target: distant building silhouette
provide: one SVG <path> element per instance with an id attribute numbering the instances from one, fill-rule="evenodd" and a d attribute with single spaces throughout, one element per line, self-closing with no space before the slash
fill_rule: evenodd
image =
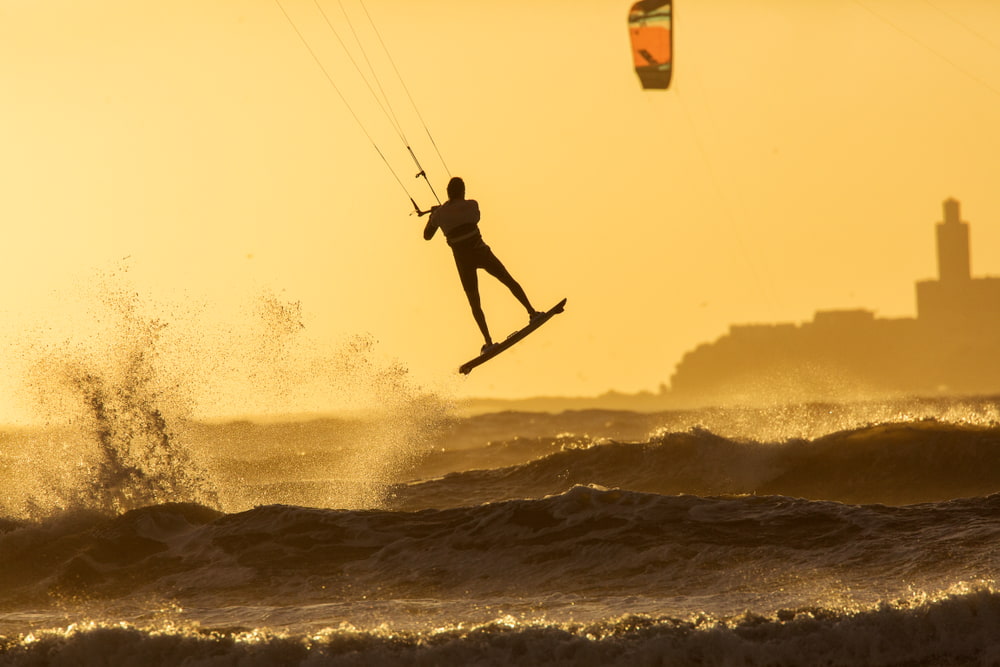
<path id="1" fill-rule="evenodd" d="M 960 202 L 950 199 L 944 202 L 944 220 L 937 224 L 938 279 L 921 281 L 916 284 L 917 318 L 879 319 L 869 310 L 819 311 L 811 322 L 800 324 L 769 324 L 735 325 L 715 342 L 701 345 L 683 357 L 671 379 L 671 397 L 686 402 L 756 402 L 871 398 L 892 395 L 959 395 L 1000 393 L 1000 278 L 971 276 L 969 224 L 960 220 Z"/>

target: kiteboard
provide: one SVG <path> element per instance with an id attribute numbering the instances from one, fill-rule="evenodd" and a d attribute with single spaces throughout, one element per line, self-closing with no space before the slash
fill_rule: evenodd
<path id="1" fill-rule="evenodd" d="M 529 324 L 523 328 L 510 334 L 507 338 L 486 348 L 482 354 L 460 366 L 459 372 L 466 375 L 470 373 L 473 369 L 505 351 L 540 327 L 555 315 L 563 312 L 567 299 L 564 298 L 552 308 L 533 318 Z"/>

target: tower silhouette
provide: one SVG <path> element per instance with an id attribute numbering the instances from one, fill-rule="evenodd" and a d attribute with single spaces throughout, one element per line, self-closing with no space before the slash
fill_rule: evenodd
<path id="1" fill-rule="evenodd" d="M 969 224 L 960 220 L 960 203 L 954 199 L 948 199 L 943 203 L 944 213 L 944 221 L 936 225 L 939 278 L 942 282 L 967 281 L 971 279 L 969 229 Z"/>

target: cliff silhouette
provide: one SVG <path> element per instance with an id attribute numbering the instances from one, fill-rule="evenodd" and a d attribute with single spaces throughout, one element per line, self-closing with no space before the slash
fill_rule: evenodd
<path id="1" fill-rule="evenodd" d="M 950 198 L 944 202 L 944 220 L 936 225 L 938 278 L 916 282 L 917 317 L 913 318 L 881 318 L 864 309 L 819 311 L 811 322 L 802 323 L 733 325 L 728 333 L 683 355 L 670 381 L 670 402 L 676 404 L 758 403 L 766 402 L 852 400 L 910 395 L 921 396 L 986 395 L 1000 393 L 1000 278 L 971 276 L 969 225 L 961 220 L 959 201 Z"/>

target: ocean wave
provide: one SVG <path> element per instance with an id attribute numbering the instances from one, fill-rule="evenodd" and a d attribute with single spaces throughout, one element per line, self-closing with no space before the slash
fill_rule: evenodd
<path id="1" fill-rule="evenodd" d="M 593 484 L 664 495 L 685 494 L 705 496 L 725 494 L 780 495 L 855 504 L 884 504 L 901 505 L 989 495 L 1000 491 L 1000 479 L 994 473 L 1000 466 L 1000 427 L 949 423 L 932 420 L 879 424 L 839 431 L 811 439 L 794 439 L 776 442 L 729 439 L 697 427 L 684 432 L 660 432 L 644 442 L 617 442 L 567 436 L 536 440 L 534 451 L 540 458 L 507 467 L 457 472 L 396 487 L 389 505 L 400 509 L 441 508 L 518 498 L 536 498 L 559 493 L 575 485 Z"/>
<path id="2" fill-rule="evenodd" d="M 862 600 L 894 595 L 911 585 L 938 587 L 944 582 L 992 577 L 997 569 L 994 546 L 1000 536 L 1000 496 L 903 507 L 857 506 L 773 496 L 704 497 L 659 495 L 581 486 L 551 497 L 420 512 L 333 510 L 275 505 L 229 515 L 196 505 L 158 505 L 111 517 L 88 513 L 10 525 L 0 536 L 0 609 L 65 600 L 145 597 L 211 604 L 274 603 L 293 598 L 298 604 L 350 599 L 505 597 L 558 593 L 589 596 L 655 595 L 675 601 L 699 597 L 709 590 L 720 599 L 754 601 L 754 609 L 774 608 L 823 590 Z"/>
<path id="3" fill-rule="evenodd" d="M 361 630 L 345 625 L 306 634 L 250 629 L 216 629 L 168 622 L 144 628 L 127 623 L 87 622 L 64 628 L 0 638 L 0 667 L 18 667 L 42 664 L 55 666 L 196 664 L 205 666 L 247 664 L 336 666 L 457 664 L 478 665 L 603 665 L 672 664 L 771 666 L 827 665 L 831 667 L 862 665 L 994 665 L 1000 658 L 995 632 L 1000 619 L 1000 595 L 987 587 L 900 600 L 864 609 L 816 608 L 783 609 L 772 615 L 744 614 L 728 618 L 699 615 L 683 618 L 629 615 L 592 623 L 552 623 L 543 618 L 525 619 L 504 616 L 487 623 L 442 627 L 419 631 L 385 629 Z"/>

